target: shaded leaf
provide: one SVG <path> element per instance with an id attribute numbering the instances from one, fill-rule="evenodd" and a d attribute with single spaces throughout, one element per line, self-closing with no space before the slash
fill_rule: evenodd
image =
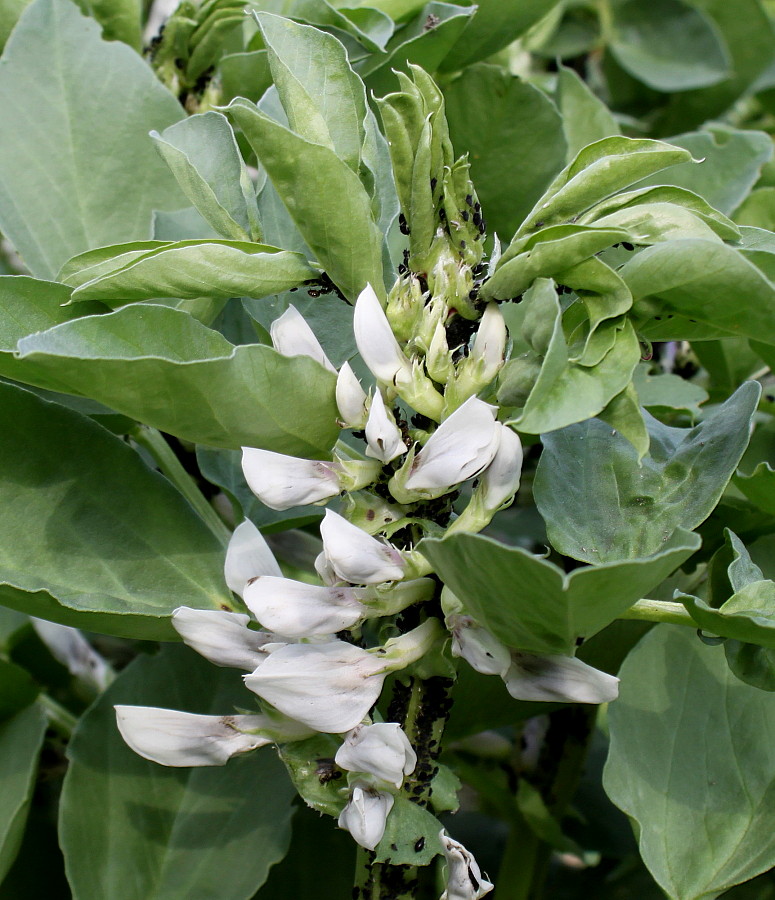
<path id="1" fill-rule="evenodd" d="M 445 88 L 444 95 L 451 140 L 458 153 L 468 152 L 471 165 L 471 175 L 490 229 L 507 239 L 512 235 L 551 180 L 565 164 L 565 145 L 562 120 L 555 106 L 545 94 L 530 84 L 496 66 L 480 64 L 468 68 Z M 455 217 L 460 211 L 447 210 L 448 216 Z"/>
<path id="2" fill-rule="evenodd" d="M 231 761 L 224 767 L 171 769 L 142 759 L 124 744 L 115 724 L 114 704 L 151 705 L 215 715 L 228 715 L 251 702 L 237 671 L 216 668 L 184 647 L 166 647 L 157 657 L 138 657 L 114 682 L 82 718 L 67 751 L 70 761 L 61 799 L 60 834 L 74 900 L 143 900 L 184 896 L 193 900 L 248 900 L 266 879 L 269 867 L 283 857 L 289 844 L 293 791 L 272 748 L 268 747 Z"/>
<path id="3" fill-rule="evenodd" d="M 650 372 L 650 363 L 640 363 L 633 374 L 633 385 L 637 393 L 640 405 L 648 408 L 657 409 L 683 410 L 688 412 L 695 418 L 700 415 L 700 407 L 708 398 L 707 392 L 699 385 L 673 374 L 657 373 Z"/>
<path id="4" fill-rule="evenodd" d="M 32 705 L 0 723 L 0 882 L 4 879 L 18 852 L 23 836 L 33 792 L 39 757 L 47 725 L 46 717 L 38 706 Z"/>
<path id="5" fill-rule="evenodd" d="M 638 823 L 640 852 L 653 877 L 672 900 L 712 900 L 733 885 L 746 880 L 775 865 L 775 852 L 771 843 L 761 839 L 773 829 L 775 779 L 775 697 L 739 682 L 727 667 L 721 647 L 704 646 L 689 629 L 661 625 L 648 633 L 626 660 L 620 672 L 620 695 L 609 711 L 611 746 L 603 783 L 610 798 Z"/>
<path id="6" fill-rule="evenodd" d="M 571 162 L 584 147 L 603 138 L 620 134 L 620 129 L 610 110 L 592 91 L 573 69 L 561 65 L 558 75 L 556 91 L 556 103 L 562 117 L 562 125 L 567 144 L 567 162 Z"/>
<path id="7" fill-rule="evenodd" d="M 22 611 L 96 631 L 145 638 L 172 639 L 176 636 L 167 619 L 178 605 L 215 609 L 233 604 L 222 579 L 223 547 L 173 486 L 146 465 L 127 444 L 87 418 L 9 384 L 0 384 L 2 427 L 0 431 L 3 460 L 0 512 L 1 529 L 6 538 L 0 551 L 0 602 Z"/>
<path id="8" fill-rule="evenodd" d="M 387 819 L 384 835 L 376 849 L 376 862 L 388 862 L 392 865 L 428 865 L 435 856 L 442 853 L 439 835 L 441 831 L 441 823 L 432 813 L 405 797 L 397 796 Z"/>
<path id="9" fill-rule="evenodd" d="M 612 435 L 610 427 L 598 420 L 591 420 L 542 436 L 544 448 L 537 471 L 534 488 L 537 506 L 547 524 L 548 535 L 554 547 L 563 554 L 594 563 L 626 559 L 655 553 L 678 527 L 692 530 L 705 520 L 716 505 L 748 443 L 749 425 L 761 391 L 757 383 L 749 381 L 694 429 L 669 428 L 645 412 L 644 416 L 650 436 L 650 451 L 639 466 L 635 449 L 622 435 Z"/>

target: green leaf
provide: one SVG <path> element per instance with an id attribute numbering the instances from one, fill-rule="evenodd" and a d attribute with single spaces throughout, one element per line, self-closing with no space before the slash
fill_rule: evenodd
<path id="1" fill-rule="evenodd" d="M 716 84 L 730 75 L 729 57 L 722 39 L 712 21 L 698 10 L 681 0 L 654 0 L 647 5 L 635 0 L 626 0 L 612 5 L 612 30 L 610 49 L 621 66 L 641 82 L 659 91 L 669 92 L 690 90 Z"/>
<path id="2" fill-rule="evenodd" d="M 105 254 L 112 253 L 116 258 L 90 265 L 96 254 L 88 253 L 70 260 L 67 265 L 66 282 L 75 286 L 70 302 L 97 299 L 110 305 L 121 305 L 126 302 L 166 297 L 193 299 L 202 297 L 226 299 L 242 296 L 259 298 L 271 295 L 295 286 L 318 275 L 302 255 L 257 243 L 195 240 L 161 245 L 157 242 L 146 242 L 146 249 L 136 244 L 118 245 L 98 251 Z"/>
<path id="3" fill-rule="evenodd" d="M 772 157 L 773 149 L 771 137 L 760 131 L 735 129 L 727 125 L 713 124 L 702 131 L 683 134 L 670 138 L 670 143 L 688 150 L 701 163 L 683 162 L 665 171 L 644 180 L 638 185 L 674 185 L 685 188 L 701 196 L 714 208 L 726 214 L 731 214 L 745 198 L 758 179 L 764 164 Z"/>
<path id="4" fill-rule="evenodd" d="M 223 547 L 173 486 L 146 465 L 126 443 L 84 416 L 9 384 L 0 384 L 0 442 L 4 463 L 1 482 L 0 529 L 5 536 L 0 555 L 0 602 L 21 611 L 96 631 L 141 638 L 172 639 L 176 636 L 167 619 L 179 605 L 213 609 L 232 606 L 231 596 L 222 581 Z"/>
<path id="5" fill-rule="evenodd" d="M 639 460 L 645 456 L 649 449 L 650 438 L 642 416 L 640 400 L 633 384 L 629 383 L 625 389 L 614 397 L 598 415 L 600 419 L 610 425 L 617 432 L 625 437 L 637 451 Z"/>
<path id="6" fill-rule="evenodd" d="M 102 41 L 96 22 L 84 18 L 69 0 L 35 0 L 24 12 L 6 48 L 0 73 L 0 102 L 5 116 L 0 142 L 0 228 L 13 243 L 34 276 L 52 278 L 67 259 L 91 247 L 149 237 L 151 210 L 179 208 L 184 198 L 147 137 L 149 128 L 163 129 L 184 117 L 182 108 L 135 52 L 122 43 Z M 98 89 L 105 102 L 95 102 L 95 85 Z"/>
<path id="7" fill-rule="evenodd" d="M 631 236 L 625 229 L 605 228 L 568 224 L 549 226 L 534 234 L 514 240 L 496 264 L 495 272 L 481 287 L 480 296 L 485 299 L 510 299 L 523 292 L 538 278 L 551 278 L 588 260 L 598 253 Z"/>
<path id="8" fill-rule="evenodd" d="M 279 748 L 279 754 L 297 791 L 306 804 L 319 813 L 337 817 L 347 802 L 349 791 L 344 771 L 334 764 L 334 757 L 341 744 L 338 738 L 331 735 L 319 734 L 307 739 L 288 743 Z M 329 776 L 321 778 L 320 765 L 325 763 L 327 767 L 325 774 Z"/>
<path id="9" fill-rule="evenodd" d="M 345 48 L 336 38 L 317 29 L 274 15 L 256 11 L 255 15 L 267 50 L 271 73 L 292 131 L 308 141 L 328 147 L 357 174 L 361 159 L 361 148 L 365 139 L 364 124 L 367 109 L 365 89 L 362 82 L 349 65 Z"/>
<path id="10" fill-rule="evenodd" d="M 605 562 L 600 565 L 579 568 L 567 575 L 554 564 L 519 547 L 510 547 L 481 535 L 455 534 L 443 539 L 424 539 L 419 546 L 420 552 L 428 558 L 441 579 L 463 603 L 467 612 L 508 646 L 528 652 L 573 655 L 578 637 L 590 637 L 611 623 L 665 578 L 699 547 L 699 537 L 680 530 L 652 554 L 622 562 Z"/>
<path id="11" fill-rule="evenodd" d="M 519 230 L 518 235 L 549 225 L 562 223 L 578 215 L 597 203 L 650 175 L 677 164 L 690 161 L 692 155 L 686 150 L 658 141 L 612 136 L 595 142 L 581 150 L 572 163 L 560 172 L 530 212 Z M 508 250 L 504 254 L 503 263 L 511 256 Z"/>
<path id="12" fill-rule="evenodd" d="M 734 478 L 734 484 L 746 497 L 760 509 L 775 516 L 775 470 L 766 462 L 761 462 L 749 476 L 741 473 L 736 474 Z"/>
<path id="13" fill-rule="evenodd" d="M 753 351 L 750 343 L 744 338 L 734 338 L 726 337 L 721 340 L 713 341 L 696 341 L 691 348 L 697 356 L 702 366 L 710 374 L 712 388 L 719 390 L 725 396 L 732 392 L 742 381 L 746 380 L 761 367 L 759 356 Z"/>
<path id="14" fill-rule="evenodd" d="M 627 387 L 640 358 L 640 345 L 631 324 L 624 318 L 608 321 L 601 325 L 595 334 L 602 339 L 610 338 L 608 347 L 598 362 L 590 365 L 572 357 L 563 329 L 562 313 L 557 295 L 551 282 L 539 279 L 525 296 L 529 314 L 535 305 L 543 310 L 537 313 L 543 321 L 543 327 L 551 328 L 551 336 L 537 377 L 520 413 L 508 421 L 520 431 L 535 434 L 549 432 L 597 415 L 619 394 Z M 501 403 L 509 403 L 509 384 L 512 363 L 508 362 L 501 373 L 501 386 L 498 396 Z M 525 325 L 530 321 L 526 314 Z"/>
<path id="15" fill-rule="evenodd" d="M 152 237 L 154 241 L 165 242 L 171 242 L 211 238 L 218 239 L 219 235 L 202 217 L 200 213 L 193 207 L 188 207 L 174 212 L 154 211 L 153 218 Z"/>
<path id="16" fill-rule="evenodd" d="M 712 327 L 717 332 L 752 338 L 770 344 L 775 343 L 775 286 L 757 266 L 748 260 L 739 250 L 714 240 L 689 238 L 652 245 L 637 254 L 618 271 L 632 293 L 635 313 L 645 320 L 658 316 L 676 314 Z M 735 304 L 729 302 L 730 296 L 735 298 Z"/>
<path id="17" fill-rule="evenodd" d="M 435 856 L 443 853 L 439 837 L 442 827 L 439 821 L 431 812 L 406 798 L 398 795 L 387 819 L 384 835 L 377 846 L 375 860 L 393 865 L 413 865 L 424 866 L 429 864 Z"/>
<path id="18" fill-rule="evenodd" d="M 227 119 L 220 113 L 209 111 L 203 114 L 192 116 L 164 130 L 162 134 L 150 132 L 158 150 L 175 177 L 182 190 L 210 225 L 221 235 L 232 240 L 261 241 L 261 234 L 255 190 Z"/>
<path id="19" fill-rule="evenodd" d="M 0 721 L 15 715 L 34 701 L 40 690 L 29 673 L 22 667 L 4 659 L 0 659 Z"/>
<path id="20" fill-rule="evenodd" d="M 47 726 L 47 719 L 39 707 L 34 705 L 19 712 L 11 718 L 0 722 L 0 883 L 4 879 L 18 852 L 22 839 L 34 788 L 39 756 Z"/>
<path id="21" fill-rule="evenodd" d="M 357 67 L 369 90 L 379 97 L 395 89 L 395 78 L 393 71 L 407 71 L 410 65 L 420 66 L 427 72 L 434 72 L 439 69 L 463 34 L 467 34 L 475 9 L 466 6 L 433 0 L 419 7 L 415 18 L 397 30 L 385 48 L 385 54 L 374 54 Z"/>
<path id="22" fill-rule="evenodd" d="M 700 414 L 700 407 L 708 398 L 707 392 L 699 385 L 673 374 L 658 374 L 650 373 L 650 363 L 640 363 L 633 374 L 633 385 L 637 393 L 640 406 L 661 410 L 681 410 L 689 412 L 695 420 Z"/>
<path id="23" fill-rule="evenodd" d="M 479 0 L 475 17 L 472 22 L 444 62 L 444 70 L 461 69 L 470 64 L 489 57 L 512 42 L 550 12 L 560 0 Z"/>
<path id="24" fill-rule="evenodd" d="M 573 69 L 561 66 L 559 70 L 555 95 L 557 105 L 562 117 L 562 125 L 567 144 L 567 161 L 569 164 L 585 146 L 607 137 L 620 134 L 620 129 L 610 110 L 592 91 Z"/>
<path id="25" fill-rule="evenodd" d="M 223 102 L 227 103 L 236 97 L 241 96 L 257 103 L 272 83 L 272 78 L 266 49 L 235 53 L 222 57 L 217 65 L 220 78 Z"/>
<path id="26" fill-rule="evenodd" d="M 327 273 L 352 302 L 368 282 L 379 293 L 384 293 L 382 266 L 382 235 L 372 218 L 371 201 L 358 177 L 329 147 L 306 140 L 270 118 L 248 101 L 239 98 L 231 102 L 227 110 L 246 136 L 304 238 Z"/>
<path id="27" fill-rule="evenodd" d="M 250 706 L 250 697 L 236 671 L 216 668 L 185 647 L 168 647 L 155 657 L 139 656 L 115 681 L 82 718 L 67 751 L 70 762 L 61 798 L 60 834 L 74 900 L 141 900 L 184 897 L 194 900 L 248 900 L 266 879 L 269 867 L 284 857 L 289 841 L 293 791 L 272 748 L 267 747 L 218 767 L 172 769 L 141 759 L 125 745 L 115 725 L 114 704 L 151 705 L 215 715 L 230 715 L 236 707 Z"/>
<path id="28" fill-rule="evenodd" d="M 511 236 L 552 179 L 564 166 L 566 157 L 562 120 L 551 100 L 539 89 L 496 66 L 479 64 L 467 69 L 445 88 L 444 95 L 451 140 L 459 152 L 468 152 L 471 164 L 471 174 L 490 229 L 505 237 Z"/>
<path id="29" fill-rule="evenodd" d="M 728 666 L 738 679 L 759 689 L 770 692 L 775 692 L 775 650 L 755 644 L 728 639 L 723 643 Z"/>
<path id="30" fill-rule="evenodd" d="M 657 126 L 663 134 L 675 133 L 686 128 L 694 128 L 724 112 L 746 93 L 772 62 L 772 49 L 775 42 L 775 31 L 770 17 L 759 0 L 735 0 L 734 4 L 725 0 L 691 0 L 691 5 L 711 19 L 720 33 L 730 57 L 732 77 L 712 86 L 690 91 L 679 91 L 673 95 L 664 111 L 657 119 Z"/>
<path id="31" fill-rule="evenodd" d="M 775 828 L 773 797 L 775 790 L 775 697 L 739 682 L 727 668 L 722 648 L 703 645 L 689 629 L 661 625 L 647 634 L 623 664 L 619 699 L 609 709 L 611 745 L 603 782 L 610 799 L 636 821 L 641 854 L 653 877 L 672 900 L 713 900 L 730 887 L 769 869 L 775 862 L 772 843 L 761 839 Z"/>
<path id="32" fill-rule="evenodd" d="M 771 231 L 775 231 L 775 187 L 769 186 L 760 188 L 752 192 L 737 209 L 734 214 L 735 221 L 741 225 L 758 227 Z"/>
<path id="33" fill-rule="evenodd" d="M 19 345 L 19 370 L 26 361 L 32 366 L 31 382 L 37 383 L 38 374 L 43 371 L 47 387 L 92 398 L 135 419 L 187 440 L 216 447 L 254 446 L 300 456 L 320 456 L 328 451 L 338 436 L 334 395 L 335 378 L 309 357 L 285 357 L 267 346 L 255 344 L 233 346 L 220 333 L 210 330 L 181 311 L 151 304 L 130 305 L 107 315 L 86 317 L 23 339 Z"/>
<path id="34" fill-rule="evenodd" d="M 748 444 L 749 427 L 761 390 L 757 382 L 747 382 L 693 430 L 668 427 L 644 412 L 650 439 L 650 452 L 639 465 L 636 451 L 622 435 L 612 435 L 610 427 L 596 419 L 542 436 L 544 448 L 537 470 L 534 488 L 537 506 L 547 525 L 548 535 L 554 547 L 563 554 L 594 563 L 627 559 L 655 553 L 678 527 L 693 531 L 712 512 Z"/>

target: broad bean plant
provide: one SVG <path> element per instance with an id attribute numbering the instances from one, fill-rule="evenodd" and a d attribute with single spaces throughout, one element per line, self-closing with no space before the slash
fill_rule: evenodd
<path id="1" fill-rule="evenodd" d="M 477 5 L 409 0 L 186 0 L 180 3 L 21 0 L 0 5 L 0 232 L 0 524 L 0 899 L 128 900 L 474 900 L 775 898 L 775 378 L 775 163 L 775 11 L 767 1 L 483 0 Z"/>

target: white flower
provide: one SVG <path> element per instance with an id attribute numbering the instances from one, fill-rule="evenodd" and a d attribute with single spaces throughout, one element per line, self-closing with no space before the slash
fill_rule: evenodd
<path id="1" fill-rule="evenodd" d="M 171 622 L 186 644 L 217 666 L 241 668 L 246 671 L 253 671 L 264 661 L 270 651 L 287 642 L 277 635 L 248 628 L 250 617 L 244 614 L 215 610 L 205 610 L 180 607 L 173 612 Z"/>
<path id="2" fill-rule="evenodd" d="M 369 787 L 356 785 L 353 789 L 350 800 L 341 812 L 338 821 L 339 827 L 348 831 L 359 845 L 371 850 L 375 849 L 384 835 L 387 817 L 394 803 L 394 797 L 388 792 L 375 790 Z"/>
<path id="3" fill-rule="evenodd" d="M 451 838 L 442 830 L 439 835 L 447 866 L 446 881 L 446 889 L 439 900 L 478 900 L 493 889 L 494 885 L 482 877 L 480 869 L 473 856 L 463 845 Z"/>
<path id="4" fill-rule="evenodd" d="M 225 579 L 230 590 L 241 596 L 248 581 L 258 575 L 282 575 L 281 571 L 266 541 L 257 528 L 250 520 L 246 519 L 234 530 L 228 545 L 224 569 Z"/>
<path id="5" fill-rule="evenodd" d="M 327 510 L 320 528 L 326 560 L 336 575 L 342 580 L 355 584 L 374 584 L 386 581 L 400 580 L 404 576 L 405 563 L 399 551 L 390 544 L 374 538 L 331 510 Z"/>
<path id="6" fill-rule="evenodd" d="M 400 502 L 410 502 L 420 498 L 433 499 L 448 491 L 453 486 L 477 475 L 491 462 L 497 450 L 500 436 L 495 419 L 496 408 L 472 396 L 445 420 L 430 437 L 425 445 L 413 459 L 409 458 L 393 477 L 389 485 L 391 493 Z"/>
<path id="7" fill-rule="evenodd" d="M 368 398 L 348 363 L 346 361 L 341 367 L 338 374 L 335 393 L 337 405 L 342 422 L 347 426 L 353 428 L 362 428 L 366 421 L 366 406 Z"/>
<path id="8" fill-rule="evenodd" d="M 346 736 L 343 744 L 336 753 L 335 762 L 341 768 L 352 772 L 367 773 L 382 781 L 390 783 L 400 789 L 404 776 L 412 773 L 417 763 L 417 757 L 406 735 L 398 723 L 377 723 L 370 725 L 358 725 Z"/>
<path id="9" fill-rule="evenodd" d="M 503 676 L 509 694 L 518 700 L 576 702 L 597 704 L 614 700 L 618 695 L 618 678 L 596 669 L 575 658 L 555 655 L 540 656 L 521 652 L 512 652 L 512 665 Z"/>
<path id="10" fill-rule="evenodd" d="M 507 426 L 495 423 L 500 436 L 498 448 L 490 465 L 481 473 L 479 483 L 473 493 L 468 505 L 447 530 L 447 534 L 458 532 L 478 532 L 488 525 L 495 513 L 511 500 L 519 487 L 523 458 L 522 446 L 519 436 Z"/>
<path id="11" fill-rule="evenodd" d="M 357 299 L 354 310 L 353 327 L 356 342 L 360 355 L 370 370 L 379 381 L 387 385 L 395 385 L 401 382 L 410 382 L 412 377 L 411 364 L 401 349 L 394 335 L 385 313 L 376 294 L 371 286 L 367 285 Z"/>
<path id="12" fill-rule="evenodd" d="M 406 447 L 400 430 L 397 425 L 393 416 L 385 407 L 381 393 L 377 389 L 372 400 L 367 422 L 365 428 L 365 435 L 368 446 L 365 455 L 378 459 L 385 465 L 398 456 L 406 452 Z"/>
<path id="13" fill-rule="evenodd" d="M 446 618 L 446 623 L 452 634 L 451 652 L 453 656 L 463 658 L 477 671 L 483 674 L 503 675 L 511 665 L 511 652 L 487 630 L 478 624 L 471 617 L 463 615 L 451 615 Z"/>
<path id="14" fill-rule="evenodd" d="M 339 640 L 324 643 L 288 645 L 272 652 L 255 672 L 244 677 L 247 687 L 286 715 L 318 731 L 328 733 L 342 733 L 350 730 L 360 723 L 379 697 L 387 670 L 385 662 L 377 655 Z"/>
<path id="15" fill-rule="evenodd" d="M 272 742 L 272 738 L 260 733 L 260 729 L 269 723 L 263 715 L 210 716 L 150 707 L 119 705 L 115 707 L 118 727 L 125 742 L 140 756 L 162 765 L 177 767 L 223 765 L 234 755 L 252 750 Z"/>
<path id="16" fill-rule="evenodd" d="M 93 648 L 78 629 L 34 617 L 31 617 L 31 623 L 38 636 L 48 648 L 54 658 L 64 665 L 75 678 L 88 685 L 97 692 L 103 691 L 113 679 L 114 674 L 110 666 Z"/>
<path id="17" fill-rule="evenodd" d="M 313 503 L 329 499 L 342 490 L 337 464 L 329 461 L 308 460 L 255 448 L 243 447 L 242 467 L 248 485 L 254 494 L 268 507 L 277 510 L 283 510 L 296 506 Z"/>
<path id="18" fill-rule="evenodd" d="M 277 633 L 297 638 L 320 634 L 332 634 L 351 627 L 365 616 L 366 609 L 359 600 L 363 590 L 346 587 L 321 587 L 280 577 L 264 576 L 251 581 L 245 591 L 244 600 L 249 609 L 263 626 Z"/>
<path id="19" fill-rule="evenodd" d="M 275 350 L 285 356 L 308 356 L 314 359 L 330 371 L 336 374 L 336 370 L 328 358 L 314 333 L 304 318 L 292 305 L 284 313 L 270 325 L 270 335 Z"/>

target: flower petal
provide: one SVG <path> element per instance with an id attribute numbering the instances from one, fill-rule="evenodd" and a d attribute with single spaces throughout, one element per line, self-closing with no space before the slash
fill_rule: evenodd
<path id="1" fill-rule="evenodd" d="M 384 835 L 387 817 L 394 803 L 394 797 L 388 792 L 374 790 L 368 787 L 354 786 L 350 800 L 341 813 L 338 820 L 339 827 L 348 831 L 359 845 L 371 850 L 375 849 Z"/>
<path id="2" fill-rule="evenodd" d="M 93 687 L 98 692 L 103 691 L 114 677 L 110 666 L 94 649 L 78 629 L 34 617 L 31 617 L 31 623 L 38 636 L 57 660 L 64 665 L 75 678 Z"/>
<path id="3" fill-rule="evenodd" d="M 503 675 L 511 666 L 511 655 L 509 650 L 488 631 L 468 616 L 458 615 L 447 616 L 446 623 L 452 634 L 451 652 L 453 656 L 463 658 L 477 671 L 483 674 Z"/>
<path id="4" fill-rule="evenodd" d="M 473 856 L 463 845 L 451 838 L 442 830 L 440 834 L 440 839 L 447 866 L 446 881 L 446 889 L 439 900 L 478 900 L 494 889 L 494 885 L 482 877 L 480 869 Z"/>
<path id="5" fill-rule="evenodd" d="M 376 294 L 369 284 L 357 298 L 354 310 L 353 326 L 356 343 L 361 357 L 377 379 L 385 384 L 395 384 L 398 377 L 405 381 L 411 379 L 411 364 L 401 349 L 394 335 L 385 313 Z"/>
<path id="6" fill-rule="evenodd" d="M 520 652 L 513 652 L 511 666 L 503 678 L 510 696 L 520 700 L 573 702 L 597 704 L 614 700 L 618 695 L 618 678 L 596 669 L 573 657 L 557 656 L 541 656 Z"/>
<path id="7" fill-rule="evenodd" d="M 340 492 L 341 486 L 336 463 L 302 459 L 261 449 L 243 447 L 242 468 L 249 487 L 262 503 L 275 510 L 283 510 L 296 506 L 313 503 L 331 498 Z"/>
<path id="8" fill-rule="evenodd" d="M 265 647 L 270 644 L 274 647 L 283 640 L 275 634 L 248 629 L 250 619 L 247 615 L 217 610 L 205 610 L 180 607 L 173 612 L 171 622 L 186 644 L 215 665 L 253 671 L 266 659 L 268 652 Z"/>
<path id="9" fill-rule="evenodd" d="M 285 356 L 291 357 L 305 355 L 314 359 L 330 371 L 336 374 L 336 370 L 328 358 L 314 333 L 302 315 L 291 305 L 284 313 L 270 325 L 270 336 L 275 350 Z"/>
<path id="10" fill-rule="evenodd" d="M 407 490 L 445 490 L 452 486 L 475 476 L 491 462 L 496 452 L 500 435 L 495 422 L 496 408 L 472 396 L 441 424 L 414 459 L 410 472 L 404 483 Z"/>
<path id="11" fill-rule="evenodd" d="M 345 362 L 341 367 L 338 374 L 336 386 L 336 400 L 341 419 L 347 426 L 359 428 L 364 426 L 366 419 L 366 412 L 367 396 L 349 364 Z"/>
<path id="12" fill-rule="evenodd" d="M 398 456 L 406 452 L 406 447 L 400 430 L 397 425 L 393 416 L 385 407 L 381 392 L 377 389 L 372 400 L 368 418 L 365 428 L 365 433 L 367 444 L 366 455 L 387 464 Z"/>
<path id="13" fill-rule="evenodd" d="M 228 545 L 224 570 L 227 586 L 235 593 L 242 597 L 245 586 L 249 579 L 259 575 L 281 575 L 281 570 L 265 539 L 256 526 L 246 518 L 234 531 Z"/>
<path id="14" fill-rule="evenodd" d="M 417 756 L 401 726 L 396 723 L 377 723 L 370 725 L 358 725 L 345 737 L 345 741 L 336 753 L 335 762 L 339 767 L 349 771 L 371 774 L 379 780 L 393 784 L 400 789 L 404 777 L 414 771 L 417 763 Z"/>
<path id="15" fill-rule="evenodd" d="M 499 423 L 495 423 L 500 436 L 496 452 L 490 464 L 481 475 L 481 488 L 483 495 L 483 505 L 488 510 L 497 510 L 513 496 L 519 487 L 523 460 L 523 452 L 520 438 L 512 429 Z"/>
<path id="16" fill-rule="evenodd" d="M 359 647 L 340 641 L 322 643 L 288 645 L 273 652 L 257 671 L 245 677 L 246 686 L 286 715 L 318 731 L 328 733 L 343 733 L 358 725 L 379 697 L 385 676 L 384 665 L 380 659 Z"/>
<path id="17" fill-rule="evenodd" d="M 247 716 L 210 716 L 150 707 L 115 705 L 118 728 L 126 743 L 140 756 L 162 765 L 177 767 L 192 766 L 222 766 L 234 755 L 252 750 L 271 742 L 270 738 L 257 733 L 245 733 L 260 729 L 268 723 L 263 715 Z"/>
<path id="18" fill-rule="evenodd" d="M 332 634 L 351 627 L 363 617 L 366 608 L 359 601 L 360 591 L 347 587 L 321 587 L 280 577 L 263 576 L 252 581 L 245 590 L 245 603 L 261 624 L 272 631 L 292 637 L 305 637 L 318 634 Z"/>
<path id="19" fill-rule="evenodd" d="M 320 527 L 326 558 L 337 576 L 343 580 L 355 584 L 373 584 L 401 579 L 404 573 L 405 563 L 398 550 L 391 545 L 369 535 L 339 515 L 327 509 Z"/>

